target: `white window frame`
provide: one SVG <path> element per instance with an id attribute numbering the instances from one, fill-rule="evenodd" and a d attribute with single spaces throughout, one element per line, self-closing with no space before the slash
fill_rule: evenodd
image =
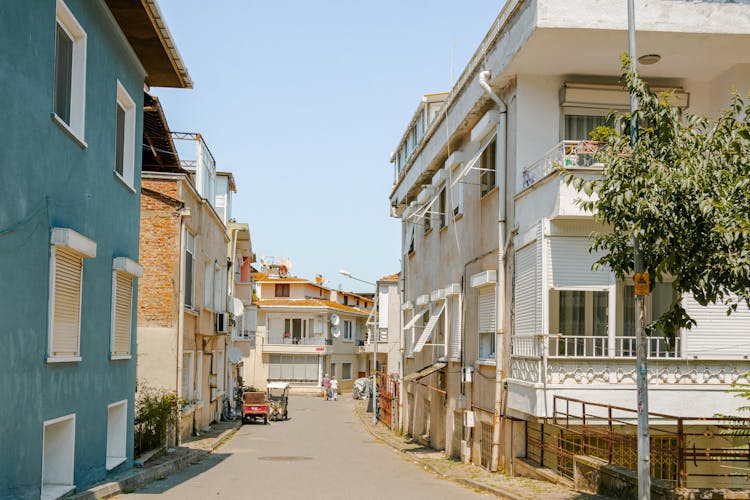
<path id="1" fill-rule="evenodd" d="M 41 497 L 59 498 L 75 488 L 74 479 L 76 414 L 74 413 L 43 422 L 42 450 L 41 455 Z M 51 440 L 46 428 L 64 423 L 65 422 L 71 426 L 70 435 L 64 440 L 68 443 L 54 443 L 49 450 L 53 453 L 57 452 L 55 457 L 47 457 L 45 453 L 47 445 Z M 48 458 L 55 458 L 57 462 L 52 472 Z M 61 444 L 69 445 L 69 449 L 61 451 Z M 60 482 L 60 475 L 64 476 L 64 482 Z M 49 478 L 50 474 L 54 478 Z M 48 478 L 52 480 L 47 482 Z"/>
<path id="2" fill-rule="evenodd" d="M 343 341 L 348 342 L 353 342 L 353 322 L 350 320 L 343 320 Z"/>
<path id="3" fill-rule="evenodd" d="M 213 310 L 213 301 L 214 297 L 213 295 L 214 267 L 213 261 L 205 258 L 204 263 L 203 292 L 203 307 L 209 310 Z"/>
<path id="4" fill-rule="evenodd" d="M 132 358 L 131 346 L 132 342 L 132 335 L 134 324 L 132 317 L 134 309 L 135 295 L 137 288 L 135 279 L 143 276 L 143 269 L 137 262 L 125 257 L 118 257 L 113 260 L 112 283 L 111 322 L 110 349 L 110 360 L 126 360 Z M 129 320 L 129 333 L 128 350 L 125 354 L 116 352 L 117 314 L 117 283 L 118 273 L 123 274 L 129 277 L 131 281 L 131 298 L 129 307 L 130 311 Z"/>
<path id="5" fill-rule="evenodd" d="M 117 94 L 116 105 L 122 108 L 125 114 L 124 133 L 122 148 L 123 174 L 119 174 L 116 170 L 116 163 L 113 167 L 114 176 L 124 183 L 127 188 L 134 192 L 135 160 L 135 139 L 136 117 L 136 104 L 119 80 L 117 82 Z M 117 141 L 115 136 L 115 148 L 117 147 Z M 115 127 L 115 134 L 116 136 L 116 125 Z"/>
<path id="6" fill-rule="evenodd" d="M 181 383 L 183 386 L 180 391 L 180 397 L 185 400 L 186 404 L 191 404 L 194 398 L 195 384 L 194 376 L 195 366 L 195 352 L 191 350 L 183 350 L 183 358 L 182 375 L 184 375 L 187 369 L 188 374 L 187 379 L 189 384 L 188 387 L 184 387 L 184 383 L 181 376 Z M 189 357 L 189 363 L 185 364 L 185 356 Z"/>
<path id="7" fill-rule="evenodd" d="M 195 310 L 195 270 L 196 266 L 195 247 L 195 236 L 185 227 L 185 243 L 183 269 L 184 273 L 186 270 L 187 254 L 190 254 L 191 264 L 190 288 L 187 287 L 188 276 L 184 276 L 185 282 L 184 298 L 183 299 L 184 305 L 191 309 Z M 188 298 L 190 303 L 186 303 Z"/>
<path id="8" fill-rule="evenodd" d="M 70 118 L 69 123 L 55 113 L 54 96 L 53 103 L 52 119 L 85 148 L 87 146 L 84 139 L 85 121 L 85 103 L 87 35 L 63 0 L 56 0 L 56 26 L 59 25 L 71 39 L 73 43 L 70 91 Z M 57 84 L 53 79 L 53 85 Z M 53 88 L 53 97 L 55 92 Z"/>
<path id="9" fill-rule="evenodd" d="M 204 352 L 200 350 L 196 352 L 195 358 L 196 374 L 194 385 L 194 396 L 193 398 L 197 405 L 201 406 L 202 400 L 202 388 L 203 356 Z"/>
<path id="10" fill-rule="evenodd" d="M 222 307 L 222 282 L 223 284 L 222 275 L 222 271 L 219 265 L 215 261 L 214 265 L 213 286 L 213 310 L 216 312 L 224 312 L 224 309 Z"/>
<path id="11" fill-rule="evenodd" d="M 50 242 L 51 246 L 50 255 L 49 278 L 48 327 L 47 352 L 46 363 L 59 362 L 79 362 L 82 358 L 80 354 L 81 320 L 83 305 L 83 290 L 84 266 L 83 259 L 96 257 L 97 244 L 93 241 L 68 228 L 52 228 Z M 79 294 L 79 302 L 76 352 L 71 355 L 57 355 L 53 353 L 55 320 L 54 318 L 56 290 L 56 259 L 58 248 L 74 253 L 81 258 L 81 270 Z"/>
<path id="12" fill-rule="evenodd" d="M 127 457 L 127 400 L 123 400 L 108 405 L 107 433 L 106 452 L 106 470 L 109 471 L 126 461 Z"/>
<path id="13" fill-rule="evenodd" d="M 212 350 L 211 368 L 212 376 L 216 377 L 216 385 L 215 390 L 212 390 L 211 401 L 214 401 L 224 394 L 224 350 Z"/>

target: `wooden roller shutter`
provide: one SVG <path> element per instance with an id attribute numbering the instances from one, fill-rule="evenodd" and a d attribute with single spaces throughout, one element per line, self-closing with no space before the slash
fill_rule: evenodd
<path id="1" fill-rule="evenodd" d="M 132 303 L 132 298 L 133 278 L 128 274 L 121 272 L 115 272 L 114 325 L 114 339 L 112 351 L 112 355 L 130 355 L 131 333 Z"/>
<path id="2" fill-rule="evenodd" d="M 54 264 L 53 319 L 50 352 L 50 356 L 61 357 L 75 357 L 79 355 L 82 269 L 83 265 L 82 257 L 72 251 L 62 247 L 54 247 Z"/>
<path id="3" fill-rule="evenodd" d="M 450 300 L 450 351 L 449 355 L 452 360 L 460 360 L 461 356 L 461 304 L 460 295 L 456 295 L 448 299 Z"/>

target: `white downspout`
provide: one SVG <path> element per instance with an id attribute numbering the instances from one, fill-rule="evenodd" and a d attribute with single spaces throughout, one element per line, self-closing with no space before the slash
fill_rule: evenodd
<path id="1" fill-rule="evenodd" d="M 497 104 L 500 115 L 497 126 L 496 179 L 498 190 L 498 262 L 496 289 L 496 337 L 495 348 L 496 354 L 495 407 L 493 423 L 493 434 L 490 470 L 494 472 L 498 470 L 500 459 L 501 420 L 503 416 L 502 404 L 504 375 L 504 341 L 506 308 L 505 293 L 505 248 L 506 204 L 507 150 L 507 107 L 505 103 L 492 89 L 489 82 L 492 74 L 488 71 L 482 71 L 479 75 L 479 83 L 490 98 Z"/>

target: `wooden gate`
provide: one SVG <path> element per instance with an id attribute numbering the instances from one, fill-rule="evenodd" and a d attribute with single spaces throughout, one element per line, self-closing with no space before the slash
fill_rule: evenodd
<path id="1" fill-rule="evenodd" d="M 394 409 L 398 409 L 399 382 L 397 377 L 389 374 L 382 373 L 378 375 L 378 419 L 390 428 L 393 428 L 393 417 Z"/>

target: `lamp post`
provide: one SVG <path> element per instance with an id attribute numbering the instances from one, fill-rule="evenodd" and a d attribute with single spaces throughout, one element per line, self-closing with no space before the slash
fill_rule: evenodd
<path id="1" fill-rule="evenodd" d="M 377 415 L 377 407 L 378 403 L 377 392 L 377 363 L 378 343 L 379 331 L 377 331 L 377 324 L 374 324 L 373 360 L 372 391 L 372 400 L 373 414 L 372 421 L 373 425 L 376 425 L 378 420 Z M 379 296 L 376 284 L 356 277 L 351 275 L 349 271 L 343 269 L 338 272 L 344 276 L 370 285 L 375 286 L 375 301 L 366 321 L 366 327 L 370 328 L 370 322 L 378 303 Z"/>
<path id="2" fill-rule="evenodd" d="M 647 338 L 645 332 L 645 297 L 649 291 L 635 287 L 636 315 L 636 370 L 637 392 L 637 411 L 638 495 L 639 500 L 650 500 L 650 448 L 648 422 L 648 390 L 647 367 Z M 628 20 L 628 53 L 631 63 L 631 70 L 635 73 L 637 57 L 636 50 L 634 0 L 628 0 L 627 4 Z M 630 123 L 631 145 L 634 151 L 638 138 L 638 126 L 637 113 L 639 105 L 637 96 L 631 92 L 630 101 L 631 119 Z M 633 236 L 635 281 L 643 280 L 645 273 L 643 258 L 638 238 Z"/>

